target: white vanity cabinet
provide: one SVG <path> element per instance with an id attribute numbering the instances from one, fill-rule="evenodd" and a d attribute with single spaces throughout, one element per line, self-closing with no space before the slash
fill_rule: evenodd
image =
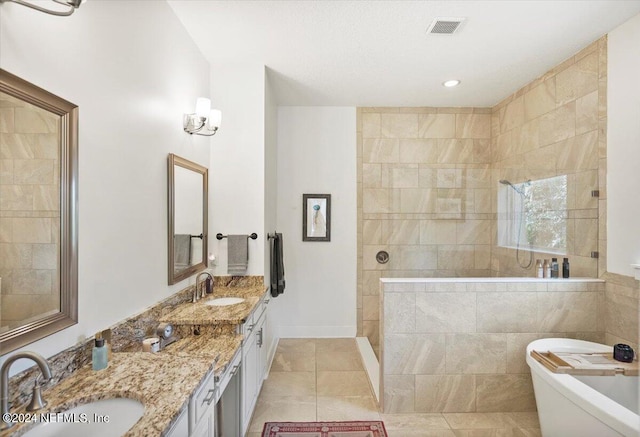
<path id="1" fill-rule="evenodd" d="M 178 419 L 174 424 L 166 435 L 166 437 L 183 437 L 188 435 L 189 428 L 188 421 L 188 409 L 185 409 L 180 415 Z"/>
<path id="2" fill-rule="evenodd" d="M 212 371 L 206 376 L 205 380 L 192 396 L 189 402 L 189 437 L 214 437 L 215 421 L 215 402 L 217 395 L 217 388 L 215 384 L 214 372 Z"/>
<path id="3" fill-rule="evenodd" d="M 266 322 L 268 313 L 267 308 L 270 297 L 267 296 L 261 300 L 252 314 L 248 319 L 243 328 L 244 338 L 242 349 L 243 354 L 242 365 L 242 436 L 246 433 L 266 373 L 267 359 L 267 343 L 265 338 L 266 328 Z"/>

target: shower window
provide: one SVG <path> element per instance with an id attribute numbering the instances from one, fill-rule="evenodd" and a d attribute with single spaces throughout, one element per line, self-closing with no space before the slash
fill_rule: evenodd
<path id="1" fill-rule="evenodd" d="M 567 240 L 567 175 L 513 184 L 506 180 L 501 180 L 498 191 L 498 245 L 503 247 L 537 251 L 559 254 L 566 254 Z"/>

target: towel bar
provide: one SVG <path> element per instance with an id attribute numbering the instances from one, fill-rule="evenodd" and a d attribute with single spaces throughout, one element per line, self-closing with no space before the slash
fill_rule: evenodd
<path id="1" fill-rule="evenodd" d="M 221 240 L 228 237 L 228 235 L 224 235 L 221 233 L 217 233 L 216 236 L 217 240 Z M 251 239 L 256 240 L 258 236 L 257 236 L 256 232 L 251 234 L 246 237 Z"/>

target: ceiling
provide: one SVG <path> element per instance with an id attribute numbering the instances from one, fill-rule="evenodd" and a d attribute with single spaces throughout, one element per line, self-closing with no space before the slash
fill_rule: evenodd
<path id="1" fill-rule="evenodd" d="M 465 106 L 490 107 L 636 14 L 640 13 L 640 0 L 568 1 L 553 0 L 529 1 L 512 0 L 481 1 L 242 1 L 168 0 L 171 6 L 213 67 L 215 81 L 215 65 L 233 63 L 259 63 L 267 66 L 280 105 L 347 106 Z M 452 35 L 432 35 L 425 32 L 435 17 L 462 17 L 466 19 L 459 31 Z M 463 82 L 456 88 L 443 88 L 442 82 L 453 77 Z"/>

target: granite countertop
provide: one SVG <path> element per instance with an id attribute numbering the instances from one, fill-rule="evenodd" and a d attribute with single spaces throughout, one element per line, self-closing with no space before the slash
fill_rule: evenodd
<path id="1" fill-rule="evenodd" d="M 141 352 L 137 349 L 112 354 L 108 368 L 100 371 L 93 371 L 89 365 L 82 368 L 53 387 L 43 389 L 42 395 L 49 405 L 37 413 L 51 413 L 62 412 L 84 403 L 116 397 L 126 397 L 141 401 L 145 407 L 144 415 L 124 436 L 129 437 L 156 437 L 165 434 L 177 420 L 180 414 L 187 406 L 191 396 L 212 371 L 217 375 L 222 374 L 241 346 L 243 336 L 237 335 L 190 335 L 182 338 L 158 353 Z M 244 287 L 215 287 L 214 292 L 196 303 L 183 303 L 159 320 L 179 325 L 243 324 L 267 289 L 262 285 Z M 244 297 L 246 301 L 239 304 L 222 307 L 206 306 L 205 301 L 220 297 Z M 33 424 L 16 424 L 12 429 L 0 433 L 0 437 L 19 436 L 31 429 Z M 11 412 L 24 412 L 26 404 Z"/>
<path id="2" fill-rule="evenodd" d="M 181 304 L 172 311 L 164 315 L 159 321 L 166 322 L 178 325 L 204 325 L 227 324 L 240 324 L 244 323 L 255 307 L 266 290 L 264 284 L 259 286 L 243 287 L 214 287 L 213 293 L 195 303 L 189 302 Z M 206 302 L 220 297 L 240 297 L 245 299 L 243 303 L 225 306 L 215 306 L 207 305 Z"/>

